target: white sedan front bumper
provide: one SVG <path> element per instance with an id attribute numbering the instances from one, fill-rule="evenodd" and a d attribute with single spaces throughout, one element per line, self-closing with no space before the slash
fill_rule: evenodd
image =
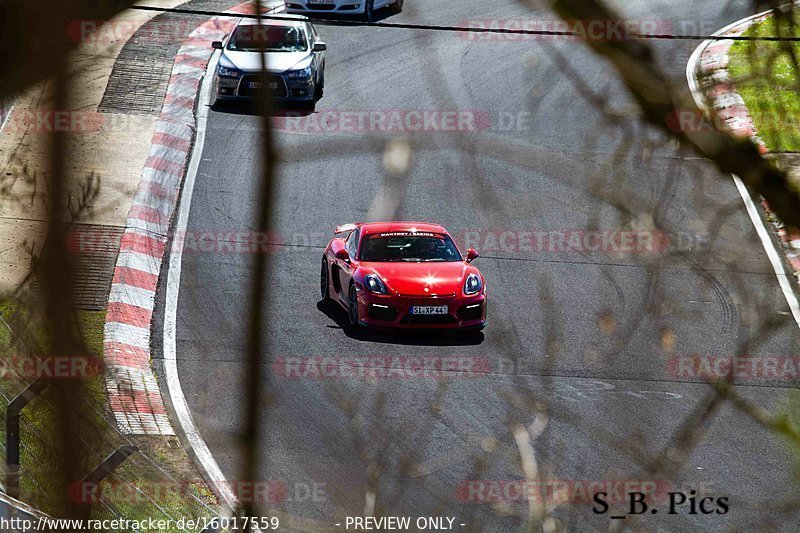
<path id="1" fill-rule="evenodd" d="M 286 3 L 286 12 L 294 14 L 323 14 L 327 13 L 344 14 L 362 14 L 365 12 L 366 0 L 288 0 Z"/>

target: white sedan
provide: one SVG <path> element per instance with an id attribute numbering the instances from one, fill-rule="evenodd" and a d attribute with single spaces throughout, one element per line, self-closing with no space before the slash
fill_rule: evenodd
<path id="1" fill-rule="evenodd" d="M 404 0 L 288 0 L 286 3 L 286 11 L 289 13 L 310 15 L 311 14 L 354 14 L 361 15 L 365 20 L 370 21 L 375 20 L 375 12 L 379 9 L 391 6 L 395 13 L 402 11 Z"/>

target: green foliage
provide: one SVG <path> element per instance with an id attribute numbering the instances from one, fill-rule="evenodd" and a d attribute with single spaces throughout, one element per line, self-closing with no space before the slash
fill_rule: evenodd
<path id="1" fill-rule="evenodd" d="M 98 519 L 122 517 L 133 520 L 211 516 L 217 501 L 196 473 L 176 438 L 155 437 L 134 443 L 144 452 L 157 459 L 157 463 L 140 453 L 132 454 L 100 487 L 102 498 L 93 504 L 91 516 Z M 64 498 L 53 490 L 60 485 L 54 477 L 61 469 L 51 467 L 63 460 L 55 430 L 58 426 L 53 388 L 46 388 L 42 395 L 26 407 L 20 422 L 21 444 L 21 499 L 51 516 L 64 516 Z M 128 442 L 113 429 L 107 405 L 103 375 L 96 375 L 84 380 L 85 397 L 80 402 L 86 407 L 81 410 L 76 431 L 84 446 L 81 453 L 88 470 L 95 467 L 120 445 Z M 45 345 L 40 315 L 15 301 L 0 301 L 0 313 L 5 321 L 0 321 L 0 360 L 7 363 Z M 77 311 L 80 333 L 90 353 L 102 358 L 105 311 Z M 0 380 L 0 395 L 4 401 L 0 405 L 0 416 L 4 417 L 5 403 L 27 385 L 7 372 Z M 0 423 L 0 447 L 5 446 L 5 427 Z"/>
<path id="2" fill-rule="evenodd" d="M 731 49 L 729 71 L 739 93 L 743 98 L 752 118 L 758 134 L 770 150 L 776 152 L 800 152 L 800 67 L 795 61 L 799 52 L 798 43 L 766 41 L 737 41 Z M 797 27 L 790 27 L 771 18 L 752 26 L 744 35 L 749 36 L 798 36 L 800 32 Z"/>

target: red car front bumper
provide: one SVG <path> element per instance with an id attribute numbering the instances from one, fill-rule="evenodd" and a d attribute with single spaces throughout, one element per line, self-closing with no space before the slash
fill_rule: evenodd
<path id="1" fill-rule="evenodd" d="M 419 329 L 482 329 L 486 322 L 486 297 L 484 293 L 471 296 L 426 297 L 403 297 L 370 293 L 361 289 L 358 293 L 359 316 L 361 324 L 368 327 Z M 411 307 L 416 306 L 444 306 L 448 306 L 448 313 L 440 315 L 411 315 Z"/>

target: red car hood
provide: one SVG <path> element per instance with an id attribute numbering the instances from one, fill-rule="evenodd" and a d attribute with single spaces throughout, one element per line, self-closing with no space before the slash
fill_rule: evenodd
<path id="1" fill-rule="evenodd" d="M 410 296 L 441 296 L 459 294 L 467 271 L 469 267 L 462 262 L 422 262 L 418 263 L 406 262 L 364 262 L 361 266 L 377 273 L 387 284 L 391 292 L 399 295 Z"/>

